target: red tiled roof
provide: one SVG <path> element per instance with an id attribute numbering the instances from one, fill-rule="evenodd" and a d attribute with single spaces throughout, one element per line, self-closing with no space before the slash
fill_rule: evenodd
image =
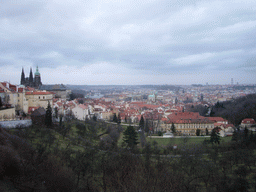
<path id="1" fill-rule="evenodd" d="M 83 109 L 83 110 L 88 109 L 88 106 L 84 105 L 85 104 L 80 104 L 79 107 Z"/>
<path id="2" fill-rule="evenodd" d="M 221 117 L 207 117 L 208 119 L 215 122 L 222 121 L 228 121 L 226 120 Z"/>
<path id="3" fill-rule="evenodd" d="M 26 95 L 45 95 L 54 94 L 52 92 L 44 91 L 35 91 L 37 92 L 33 91 L 31 92 L 26 92 Z"/>
<path id="4" fill-rule="evenodd" d="M 30 107 L 29 106 L 28 111 L 29 114 L 35 110 L 39 108 L 40 107 Z"/>
<path id="5" fill-rule="evenodd" d="M 256 124 L 254 119 L 250 118 L 245 118 L 247 119 L 243 119 L 242 122 L 244 124 Z"/>

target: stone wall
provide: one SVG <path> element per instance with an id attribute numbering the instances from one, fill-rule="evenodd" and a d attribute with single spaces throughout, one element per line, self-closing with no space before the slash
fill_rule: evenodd
<path id="1" fill-rule="evenodd" d="M 0 121 L 0 127 L 5 128 L 21 128 L 28 127 L 32 125 L 32 120 L 19 120 L 15 121 Z"/>

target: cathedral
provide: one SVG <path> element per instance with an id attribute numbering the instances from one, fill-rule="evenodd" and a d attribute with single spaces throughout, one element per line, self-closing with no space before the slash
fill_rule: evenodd
<path id="1" fill-rule="evenodd" d="M 38 66 L 37 65 L 36 71 L 34 75 L 34 76 L 33 78 L 32 68 L 30 68 L 30 72 L 29 77 L 25 77 L 24 69 L 22 67 L 21 79 L 20 84 L 26 86 L 27 88 L 27 86 L 35 88 L 40 88 L 38 87 L 42 85 L 40 74 L 38 70 Z"/>

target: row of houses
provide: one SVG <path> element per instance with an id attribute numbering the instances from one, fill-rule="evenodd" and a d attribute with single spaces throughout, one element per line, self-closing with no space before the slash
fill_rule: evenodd
<path id="1" fill-rule="evenodd" d="M 26 87 L 26 88 L 22 85 L 20 86 L 11 84 L 7 82 L 0 82 L 0 94 L 1 100 L 4 105 L 0 113 L 0 121 L 7 120 L 12 120 L 16 118 L 18 114 L 18 116 L 23 113 L 27 114 L 31 114 L 34 110 L 40 107 L 46 108 L 49 102 L 51 106 L 53 102 L 54 93 L 53 92 L 45 91 L 40 91 L 33 89 L 35 88 Z M 12 109 L 12 112 L 10 112 L 10 109 Z"/>
<path id="2" fill-rule="evenodd" d="M 206 134 L 206 132 L 211 132 L 215 127 L 219 127 L 222 130 L 221 135 L 232 135 L 234 128 L 234 124 L 229 124 L 227 120 L 226 120 L 221 117 L 207 117 L 201 116 L 196 112 L 184 112 L 184 106 L 178 105 L 179 106 L 161 105 L 151 105 L 141 102 L 126 102 L 118 103 L 104 102 L 101 100 L 93 100 L 85 104 L 80 104 L 76 101 L 72 101 L 62 104 L 58 100 L 58 106 L 62 106 L 67 108 L 71 106 L 71 110 L 75 118 L 82 120 L 89 118 L 96 114 L 97 118 L 110 121 L 113 119 L 113 115 L 116 114 L 120 118 L 121 122 L 126 123 L 138 123 L 142 115 L 146 121 L 149 128 L 152 132 L 156 132 L 160 131 L 165 132 L 171 132 L 171 126 L 174 125 L 176 130 L 177 134 L 184 135 L 195 135 L 198 128 L 201 134 Z M 251 129 L 251 125 L 255 124 L 254 120 L 247 121 L 245 119 L 242 123 L 242 126 L 246 126 Z"/>

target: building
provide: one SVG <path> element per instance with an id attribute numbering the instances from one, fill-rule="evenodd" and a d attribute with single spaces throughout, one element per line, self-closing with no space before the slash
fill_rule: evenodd
<path id="1" fill-rule="evenodd" d="M 42 107 L 46 109 L 48 105 L 48 101 L 50 104 L 52 108 L 53 103 L 53 99 L 54 95 L 52 92 L 44 91 L 32 91 L 30 92 L 26 92 L 25 96 L 27 101 L 28 101 L 28 108 L 35 108 Z M 30 111 L 29 109 L 28 111 Z"/>
<path id="2" fill-rule="evenodd" d="M 24 87 L 30 86 L 28 87 L 40 88 L 38 87 L 42 85 L 41 78 L 38 68 L 38 66 L 37 66 L 35 74 L 33 75 L 35 75 L 33 78 L 32 68 L 30 68 L 30 72 L 29 77 L 25 77 L 24 68 L 22 68 L 21 79 L 20 84 L 26 86 Z"/>
<path id="3" fill-rule="evenodd" d="M 245 118 L 247 119 L 243 119 L 241 123 L 241 127 L 243 128 L 247 127 L 250 131 L 256 131 L 256 123 L 254 119 L 252 118 Z"/>
<path id="4" fill-rule="evenodd" d="M 168 120 L 169 119 L 166 123 L 166 131 L 170 131 L 171 133 L 171 128 L 172 124 L 174 124 L 177 134 L 184 135 L 196 135 L 196 130 L 199 129 L 201 134 L 206 134 L 206 128 L 209 132 L 210 133 L 214 127 L 214 122 L 205 117 L 201 116 L 200 116 L 198 112 L 180 112 L 178 113 L 174 113 L 168 116 Z"/>
<path id="5" fill-rule="evenodd" d="M 76 119 L 81 120 L 86 120 L 84 119 L 89 118 L 89 107 L 83 104 L 81 104 L 72 109 L 72 112 Z"/>
<path id="6" fill-rule="evenodd" d="M 55 94 L 55 98 L 68 99 L 70 98 L 71 90 L 67 89 L 67 87 L 62 84 L 56 84 L 54 85 L 41 85 L 39 88 L 39 90 L 44 90 L 52 92 L 56 93 Z"/>
<path id="7" fill-rule="evenodd" d="M 31 114 L 31 116 L 32 124 L 39 125 L 43 125 L 45 124 L 45 120 L 46 110 L 44 108 L 40 107 L 38 109 L 34 110 Z"/>

